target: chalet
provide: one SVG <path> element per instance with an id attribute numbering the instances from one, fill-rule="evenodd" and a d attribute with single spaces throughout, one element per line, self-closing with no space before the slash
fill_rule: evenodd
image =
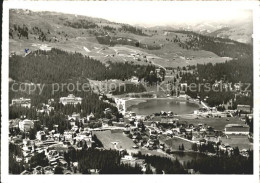
<path id="1" fill-rule="evenodd" d="M 72 119 L 76 121 L 76 120 L 80 120 L 80 113 L 75 113 L 75 111 L 72 115 L 68 116 L 68 120 L 71 120 Z"/>
<path id="2" fill-rule="evenodd" d="M 76 125 L 72 127 L 71 130 L 75 132 L 80 128 Z"/>
<path id="3" fill-rule="evenodd" d="M 12 100 L 12 104 L 10 105 L 15 106 L 26 107 L 30 108 L 31 106 L 31 99 L 25 98 L 20 98 L 18 99 L 14 99 Z"/>
<path id="4" fill-rule="evenodd" d="M 62 103 L 64 105 L 69 105 L 67 104 L 75 105 L 83 103 L 82 102 L 82 98 L 80 97 L 76 97 L 72 94 L 69 94 L 71 95 L 68 95 L 68 97 L 61 97 L 60 99 L 60 103 Z"/>
<path id="5" fill-rule="evenodd" d="M 58 132 L 58 129 L 59 125 L 53 125 L 53 128 L 54 132 Z"/>
<path id="6" fill-rule="evenodd" d="M 134 166 L 139 165 L 140 167 L 144 167 L 145 163 L 145 160 L 143 159 L 139 159 L 135 158 L 130 155 L 125 155 L 125 156 L 121 158 L 120 162 L 124 164 L 131 165 L 129 166 L 136 167 Z"/>
<path id="7" fill-rule="evenodd" d="M 76 125 L 76 121 L 72 119 L 70 119 L 69 122 L 72 127 Z"/>
<path id="8" fill-rule="evenodd" d="M 87 121 L 94 120 L 95 118 L 94 114 L 91 112 L 90 115 L 87 116 Z"/>
<path id="9" fill-rule="evenodd" d="M 251 113 L 251 106 L 249 105 L 237 105 L 237 110 L 242 113 Z"/>
<path id="10" fill-rule="evenodd" d="M 187 96 L 187 94 L 186 96 L 185 91 L 180 91 L 179 96 L 179 98 L 185 98 L 186 100 Z"/>
<path id="11" fill-rule="evenodd" d="M 160 112 L 161 115 L 165 115 L 166 117 L 167 113 L 168 112 L 163 111 Z"/>
<path id="12" fill-rule="evenodd" d="M 180 86 L 182 91 L 186 91 L 188 87 L 188 84 L 186 83 L 180 83 Z"/>
<path id="13" fill-rule="evenodd" d="M 207 135 L 203 138 L 207 141 L 205 142 L 209 142 L 218 143 L 220 140 L 220 138 L 214 135 Z"/>
<path id="14" fill-rule="evenodd" d="M 155 71 L 157 74 L 160 73 L 161 69 L 160 68 L 156 68 L 158 69 L 155 69 Z"/>
<path id="15" fill-rule="evenodd" d="M 22 175 L 26 175 L 33 174 L 29 171 L 25 170 L 20 174 Z"/>
<path id="16" fill-rule="evenodd" d="M 45 51 L 49 51 L 53 48 L 45 44 L 43 44 L 39 47 L 41 51 L 42 50 Z"/>
<path id="17" fill-rule="evenodd" d="M 52 107 L 48 104 L 43 104 L 43 105 L 42 109 L 37 110 L 38 113 L 45 113 L 49 114 L 50 112 L 54 110 L 54 107 Z"/>
<path id="18" fill-rule="evenodd" d="M 49 150 L 54 150 L 54 153 L 56 150 L 57 154 L 56 152 L 55 157 L 57 156 L 58 158 L 59 155 L 63 155 L 65 152 L 68 153 L 72 147 L 62 144 L 55 144 L 50 146 L 49 145 Z"/>
<path id="19" fill-rule="evenodd" d="M 227 144 L 221 144 L 219 147 L 220 150 L 225 151 L 232 151 L 233 149 L 230 145 L 226 143 Z"/>
<path id="20" fill-rule="evenodd" d="M 76 137 L 76 140 L 80 141 L 85 140 L 87 142 L 92 142 L 92 133 L 89 131 L 83 131 L 79 133 L 78 133 Z"/>
<path id="21" fill-rule="evenodd" d="M 52 159 L 50 159 L 49 162 L 51 166 L 57 166 L 57 164 L 58 164 L 56 159 L 54 158 Z"/>
<path id="22" fill-rule="evenodd" d="M 64 159 L 60 159 L 58 163 L 59 163 L 60 166 L 66 168 L 68 164 Z"/>
<path id="23" fill-rule="evenodd" d="M 64 131 L 64 135 L 63 135 L 65 139 L 65 140 L 70 141 L 72 141 L 74 136 L 75 132 L 71 131 Z"/>
<path id="24" fill-rule="evenodd" d="M 19 122 L 19 129 L 22 131 L 28 131 L 32 128 L 34 127 L 34 122 L 31 120 L 26 119 L 24 120 Z"/>
<path id="25" fill-rule="evenodd" d="M 39 166 L 36 166 L 33 170 L 33 174 L 43 174 L 43 167 Z"/>
<path id="26" fill-rule="evenodd" d="M 108 114 L 112 112 L 113 111 L 109 108 L 106 108 L 104 112 L 106 114 Z"/>
<path id="27" fill-rule="evenodd" d="M 134 83 L 139 83 L 139 81 L 138 77 L 134 76 L 129 80 Z"/>
<path id="28" fill-rule="evenodd" d="M 43 168 L 44 170 L 44 174 L 54 174 L 52 167 L 48 166 L 47 166 Z"/>
<path id="29" fill-rule="evenodd" d="M 241 85 L 243 84 L 240 83 L 236 83 L 234 84 L 234 88 L 237 92 L 238 91 L 241 89 Z"/>
<path id="30" fill-rule="evenodd" d="M 123 131 L 124 134 L 129 134 L 130 132 L 130 125 L 126 124 L 128 125 L 125 125 L 125 129 Z"/>
<path id="31" fill-rule="evenodd" d="M 169 116 L 173 116 L 173 112 L 172 111 L 168 111 L 167 115 Z"/>
<path id="32" fill-rule="evenodd" d="M 131 112 L 130 110 L 129 115 L 131 117 L 136 117 L 136 113 L 135 112 Z"/>
<path id="33" fill-rule="evenodd" d="M 227 124 L 225 127 L 225 134 L 228 135 L 249 135 L 249 127 L 248 125 L 238 124 Z"/>
<path id="34" fill-rule="evenodd" d="M 43 131 L 38 131 L 36 135 L 36 139 L 40 140 L 41 141 L 45 140 L 46 136 L 45 132 Z"/>

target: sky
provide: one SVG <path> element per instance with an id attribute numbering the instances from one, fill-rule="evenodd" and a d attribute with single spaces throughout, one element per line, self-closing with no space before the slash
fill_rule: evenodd
<path id="1" fill-rule="evenodd" d="M 36 3 L 30 3 L 24 6 L 28 9 L 38 11 L 52 11 L 73 14 L 83 15 L 102 18 L 112 21 L 122 23 L 126 23 L 134 25 L 138 24 L 148 26 L 177 24 L 180 23 L 197 23 L 203 21 L 224 21 L 243 20 L 247 19 L 252 18 L 251 12 L 247 9 L 243 9 L 243 6 L 234 7 L 232 6 L 227 6 L 220 3 L 216 4 L 204 3 L 195 3 L 197 4 L 191 2 L 185 3 L 168 2 L 164 1 L 159 2 L 139 1 L 132 1 L 128 2 L 120 1 L 121 2 L 116 1 L 104 2 L 93 1 L 91 2 L 69 2 L 65 3 L 61 2 L 48 2 L 48 6 L 40 5 Z"/>

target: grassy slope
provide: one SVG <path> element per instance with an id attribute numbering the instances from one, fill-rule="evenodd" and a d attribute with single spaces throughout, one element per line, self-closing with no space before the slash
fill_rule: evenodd
<path id="1" fill-rule="evenodd" d="M 224 117 L 220 118 L 215 118 L 211 117 L 211 118 L 192 119 L 180 119 L 180 122 L 187 122 L 187 124 L 194 124 L 195 126 L 199 124 L 199 123 L 203 124 L 207 124 L 207 125 L 212 127 L 216 130 L 223 130 L 227 124 L 243 124 L 245 123 L 238 118 L 239 117 L 228 118 Z M 228 119 L 229 119 L 229 121 L 225 120 Z"/>
<path id="2" fill-rule="evenodd" d="M 179 146 L 182 146 L 183 143 L 185 150 L 191 150 L 192 144 L 193 143 L 180 139 L 175 137 L 171 138 L 167 137 L 164 135 L 160 136 L 159 139 L 163 142 L 169 147 L 173 150 L 179 151 L 177 150 L 179 150 Z"/>
<path id="3" fill-rule="evenodd" d="M 133 151 L 135 150 L 131 147 L 135 145 L 132 140 L 125 135 L 121 132 L 116 132 L 114 133 L 109 130 L 107 131 L 97 131 L 93 133 L 97 136 L 97 137 L 102 143 L 106 149 L 113 149 L 116 147 L 111 143 L 114 142 L 118 142 L 117 148 L 119 149 L 121 148 Z"/>
<path id="4" fill-rule="evenodd" d="M 39 49 L 39 46 L 32 46 L 32 44 L 48 44 L 49 46 L 72 52 L 76 51 L 95 58 L 103 62 L 105 62 L 109 60 L 119 62 L 124 62 L 128 61 L 140 64 L 148 64 L 143 61 L 137 61 L 130 57 L 126 57 L 123 55 L 116 55 L 115 47 L 109 47 L 98 43 L 94 35 L 86 29 L 76 29 L 62 25 L 67 20 L 74 21 L 78 19 L 83 19 L 97 23 L 99 25 L 103 25 L 120 28 L 120 24 L 113 23 L 105 20 L 87 17 L 64 14 L 58 13 L 46 12 L 34 13 L 36 12 L 24 13 L 19 13 L 11 11 L 10 14 L 10 24 L 11 28 L 15 24 L 22 26 L 24 24 L 30 28 L 37 26 L 44 32 L 50 30 L 51 34 L 48 37 L 57 37 L 60 42 L 42 42 L 33 38 L 38 35 L 29 35 L 29 40 L 24 38 L 20 39 L 16 38 L 10 40 L 10 52 L 14 51 L 18 54 L 23 54 L 25 48 L 29 48 L 31 50 Z M 163 44 L 163 48 L 159 50 L 150 50 L 129 46 L 117 45 L 126 51 L 126 55 L 135 52 L 140 52 L 149 57 L 149 60 L 156 64 L 164 66 L 172 66 L 174 67 L 209 62 L 222 62 L 226 60 L 225 58 L 221 58 L 213 53 L 204 50 L 196 51 L 183 49 L 178 46 L 177 43 L 166 41 L 166 38 L 171 39 L 177 35 L 184 41 L 187 38 L 185 34 L 173 33 L 164 34 L 164 32 L 160 31 L 156 34 L 152 36 L 143 36 L 137 35 L 127 32 L 118 32 L 117 30 L 115 34 L 108 33 L 117 37 L 124 37 L 138 40 L 142 43 L 151 45 L 156 44 L 156 45 Z M 90 31 L 100 32 L 102 29 L 94 29 Z M 185 57 L 191 57 L 195 57 L 191 60 L 186 60 Z M 90 50 L 90 52 L 85 52 L 84 47 Z M 101 50 L 99 49 L 106 47 L 106 50 Z M 65 39 L 65 34 L 69 35 Z M 114 55 L 109 57 L 106 55 Z"/>

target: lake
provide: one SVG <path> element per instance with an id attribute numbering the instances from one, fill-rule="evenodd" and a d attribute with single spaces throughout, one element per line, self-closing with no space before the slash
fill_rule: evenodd
<path id="1" fill-rule="evenodd" d="M 167 111 L 165 112 L 171 111 L 176 114 L 189 114 L 193 113 L 193 111 L 198 109 L 200 105 L 186 101 L 182 101 L 174 99 L 148 99 L 146 100 L 141 102 L 135 105 L 130 105 L 132 106 L 127 107 L 127 111 L 131 111 L 134 112 L 139 115 L 147 115 L 160 112 L 163 111 Z M 143 99 L 134 99 L 135 101 L 141 100 Z"/>

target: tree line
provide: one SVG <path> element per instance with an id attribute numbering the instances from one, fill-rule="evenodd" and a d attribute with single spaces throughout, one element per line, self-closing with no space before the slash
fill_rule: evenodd
<path id="1" fill-rule="evenodd" d="M 136 154 L 134 156 L 139 158 L 140 159 L 144 159 L 146 163 L 155 168 L 156 170 L 156 174 L 163 174 L 161 173 L 170 174 L 184 174 L 188 173 L 184 170 L 184 168 L 181 163 L 180 163 L 178 159 L 174 160 L 171 159 L 167 157 L 162 157 L 154 155 L 144 155 L 140 153 Z"/>
<path id="2" fill-rule="evenodd" d="M 196 90 L 192 89 L 192 90 L 188 89 L 187 94 L 193 98 L 197 98 L 198 95 L 202 99 L 208 98 L 206 102 L 211 106 L 214 106 L 229 102 L 232 100 L 234 110 L 238 104 L 244 104 L 252 106 L 253 104 L 253 65 L 252 58 L 248 57 L 247 59 L 242 59 L 234 60 L 222 63 L 218 63 L 213 65 L 212 63 L 204 64 L 198 64 L 197 67 L 196 72 L 192 74 L 190 73 L 181 73 L 181 82 L 186 82 L 189 86 L 195 83 L 197 87 Z M 241 91 L 249 92 L 249 96 L 244 96 L 239 94 L 235 91 L 234 86 L 235 83 L 242 83 Z M 223 84 L 219 84 L 217 87 L 215 82 L 220 80 L 224 83 L 229 83 L 233 90 Z M 234 99 L 236 94 L 236 100 Z"/>
<path id="3" fill-rule="evenodd" d="M 96 80 L 117 79 L 124 80 L 129 79 L 133 76 L 137 76 L 139 78 L 143 78 L 152 71 L 155 71 L 155 66 L 151 65 L 143 66 L 145 65 L 134 65 L 127 62 L 125 63 L 118 63 L 108 62 L 108 65 L 106 65 L 97 60 L 90 58 L 79 53 L 70 53 L 54 48 L 50 51 L 46 51 L 38 50 L 33 52 L 25 57 L 17 55 L 11 57 L 9 63 L 9 68 L 10 72 L 9 75 L 13 80 L 22 82 L 43 83 L 55 83 L 79 81 L 80 80 L 85 82 L 88 78 Z"/>
<path id="4" fill-rule="evenodd" d="M 244 43 L 242 43 L 228 39 L 221 38 L 217 37 L 212 37 L 199 34 L 194 32 L 188 31 L 176 31 L 174 32 L 186 34 L 188 38 L 181 46 L 182 46 L 187 49 L 193 49 L 197 50 L 200 49 L 213 52 L 214 53 L 219 56 L 223 57 L 240 58 L 246 58 L 253 55 L 253 50 L 252 46 Z M 180 40 L 177 38 L 178 39 L 174 38 L 178 41 Z"/>
<path id="5" fill-rule="evenodd" d="M 185 167 L 188 169 L 193 169 L 201 174 L 253 174 L 253 151 L 249 151 L 249 157 L 244 157 L 240 155 L 239 154 L 230 156 L 225 154 L 217 156 L 207 156 L 202 158 L 194 159 L 185 163 Z"/>

